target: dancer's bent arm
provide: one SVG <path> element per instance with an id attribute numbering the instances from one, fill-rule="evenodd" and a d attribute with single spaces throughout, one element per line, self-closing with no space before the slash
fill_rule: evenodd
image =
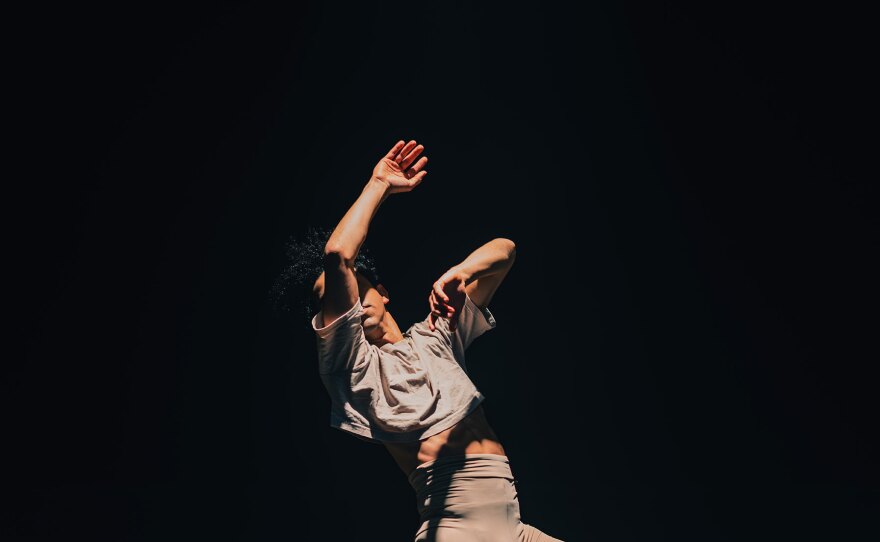
<path id="1" fill-rule="evenodd" d="M 325 274 L 322 299 L 322 318 L 325 323 L 331 322 L 354 306 L 358 298 L 358 287 L 353 264 L 366 237 L 369 225 L 380 205 L 390 194 L 410 191 L 421 182 L 427 172 L 423 170 L 428 158 L 423 157 L 413 166 L 415 160 L 424 149 L 413 140 L 405 144 L 401 139 L 374 167 L 373 173 L 360 195 L 338 224 L 329 238 L 324 251 L 324 268 Z"/>
<path id="2" fill-rule="evenodd" d="M 516 249 L 514 242 L 504 238 L 496 238 L 475 250 L 466 259 L 443 274 L 434 284 L 428 301 L 432 311 L 430 321 L 432 328 L 438 316 L 451 316 L 450 328 L 454 330 L 458 316 L 463 306 L 466 294 L 481 309 L 487 307 L 497 289 L 506 276 L 515 259 Z"/>

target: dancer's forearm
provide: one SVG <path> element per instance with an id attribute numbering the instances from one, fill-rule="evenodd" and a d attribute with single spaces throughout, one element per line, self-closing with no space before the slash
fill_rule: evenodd
<path id="1" fill-rule="evenodd" d="M 325 254 L 336 254 L 344 260 L 347 266 L 352 266 L 364 241 L 365 241 L 369 226 L 379 207 L 389 194 L 389 184 L 372 176 L 357 199 L 340 221 L 329 238 L 325 248 Z"/>
<path id="2" fill-rule="evenodd" d="M 452 268 L 464 274 L 466 285 L 478 279 L 508 270 L 514 261 L 516 252 L 515 244 L 511 240 L 503 238 L 496 238 L 480 247 L 473 252 L 463 261 Z"/>

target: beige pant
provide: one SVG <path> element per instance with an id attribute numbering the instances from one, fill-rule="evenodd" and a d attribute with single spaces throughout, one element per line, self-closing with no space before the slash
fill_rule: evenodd
<path id="1" fill-rule="evenodd" d="M 414 542 L 563 542 L 521 522 L 515 482 L 506 456 L 491 454 L 466 454 L 443 457 L 420 465 L 409 475 L 409 481 L 416 494 L 421 523 Z"/>

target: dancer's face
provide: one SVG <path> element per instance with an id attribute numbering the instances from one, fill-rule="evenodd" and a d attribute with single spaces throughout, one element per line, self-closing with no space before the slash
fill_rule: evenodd
<path id="1" fill-rule="evenodd" d="M 366 335 L 369 339 L 374 333 L 381 337 L 383 332 L 379 326 L 384 319 L 386 311 L 385 305 L 389 302 L 388 293 L 382 284 L 374 285 L 359 273 L 356 273 L 358 281 L 359 296 L 364 310 L 362 317 L 362 324 Z"/>
<path id="2" fill-rule="evenodd" d="M 384 319 L 386 311 L 385 306 L 389 301 L 388 293 L 382 284 L 374 285 L 365 277 L 356 271 L 359 298 L 364 310 L 360 320 L 368 339 L 372 337 L 381 337 L 383 332 L 379 325 Z M 322 273 L 315 283 L 313 290 L 319 299 L 324 295 L 324 273 Z"/>

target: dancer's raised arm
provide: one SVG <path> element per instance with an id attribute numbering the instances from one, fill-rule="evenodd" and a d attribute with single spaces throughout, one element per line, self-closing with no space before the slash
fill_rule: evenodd
<path id="1" fill-rule="evenodd" d="M 328 324 L 353 307 L 358 299 L 358 287 L 353 265 L 361 246 L 366 238 L 369 225 L 378 208 L 388 195 L 411 190 L 421 182 L 427 173 L 424 169 L 428 157 L 423 157 L 413 164 L 425 148 L 414 140 L 405 144 L 401 139 L 375 166 L 371 177 L 357 199 L 335 228 L 325 247 L 323 292 L 317 292 L 321 299 L 323 321 Z"/>

